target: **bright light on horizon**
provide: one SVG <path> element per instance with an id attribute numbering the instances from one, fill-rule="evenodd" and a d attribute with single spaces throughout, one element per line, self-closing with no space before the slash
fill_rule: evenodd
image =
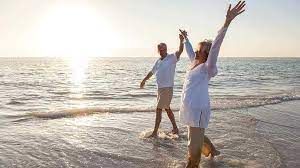
<path id="1" fill-rule="evenodd" d="M 166 42 L 171 53 L 178 49 L 178 28 L 186 29 L 189 33 L 193 46 L 203 39 L 213 39 L 224 20 L 227 7 L 231 3 L 235 4 L 240 0 L 196 1 L 187 1 L 174 0 L 171 5 L 168 1 L 149 1 L 119 0 L 101 1 L 69 0 L 59 1 L 15 0 L 0 1 L 0 57 L 117 57 L 131 57 L 135 56 L 142 57 L 156 56 L 156 44 L 160 42 Z M 300 1 L 292 0 L 288 3 L 284 0 L 279 0 L 275 3 L 270 0 L 263 1 L 247 1 L 247 8 L 245 13 L 235 20 L 227 34 L 219 56 L 256 57 L 300 57 L 300 51 L 298 46 L 300 37 L 300 24 L 299 20 L 300 10 L 296 7 L 300 6 Z M 200 5 L 203 10 L 199 10 Z"/>
<path id="2" fill-rule="evenodd" d="M 88 6 L 80 5 L 59 5 L 49 11 L 47 15 L 43 17 L 40 23 L 38 32 L 39 42 L 40 47 L 44 55 L 51 56 L 83 57 L 96 56 L 107 56 L 111 52 L 112 44 L 117 41 L 116 34 L 109 25 L 108 21 L 104 18 L 100 18 L 92 8 Z"/>

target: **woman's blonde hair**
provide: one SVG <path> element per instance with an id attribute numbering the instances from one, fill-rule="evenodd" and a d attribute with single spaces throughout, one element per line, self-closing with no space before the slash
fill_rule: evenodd
<path id="1" fill-rule="evenodd" d="M 211 40 L 205 39 L 204 41 L 197 43 L 202 46 L 203 45 L 204 45 L 208 46 L 205 52 L 206 56 L 207 57 L 208 57 L 212 44 L 213 41 Z"/>

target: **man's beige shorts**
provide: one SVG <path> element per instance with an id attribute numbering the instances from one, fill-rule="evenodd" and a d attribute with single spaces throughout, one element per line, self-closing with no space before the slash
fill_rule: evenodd
<path id="1" fill-rule="evenodd" d="M 168 109 L 170 108 L 170 104 L 173 96 L 173 87 L 169 87 L 165 88 L 158 88 L 157 103 L 157 108 L 160 109 Z"/>

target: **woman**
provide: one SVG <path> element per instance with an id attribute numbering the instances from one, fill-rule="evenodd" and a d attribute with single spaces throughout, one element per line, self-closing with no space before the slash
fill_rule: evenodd
<path id="1" fill-rule="evenodd" d="M 231 9 L 231 5 L 229 6 L 226 17 L 225 23 L 219 32 L 216 38 L 213 42 L 207 41 L 199 42 L 198 49 L 195 53 L 187 37 L 186 31 L 182 31 L 182 35 L 184 36 L 186 40 L 185 44 L 187 53 L 191 62 L 191 68 L 187 71 L 182 94 L 180 112 L 180 120 L 188 126 L 188 162 L 187 167 L 191 168 L 198 167 L 200 162 L 201 156 L 202 144 L 203 146 L 205 128 L 207 128 L 210 117 L 210 102 L 208 90 L 208 86 L 209 82 L 212 77 L 216 76 L 217 72 L 216 64 L 220 48 L 226 33 L 228 27 L 233 19 L 244 11 L 245 1 L 239 1 L 235 7 Z"/>

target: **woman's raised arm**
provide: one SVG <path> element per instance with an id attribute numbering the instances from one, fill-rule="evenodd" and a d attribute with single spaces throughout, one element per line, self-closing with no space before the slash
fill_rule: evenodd
<path id="1" fill-rule="evenodd" d="M 216 65 L 220 49 L 221 46 L 224 38 L 226 34 L 228 28 L 232 20 L 234 20 L 234 18 L 245 11 L 244 8 L 246 4 L 245 5 L 245 1 L 239 1 L 237 5 L 232 9 L 231 8 L 231 3 L 227 11 L 226 19 L 224 25 L 219 32 L 217 36 L 213 42 L 209 54 L 207 61 L 208 71 L 209 77 L 214 77 L 217 73 L 217 69 Z"/>
<path id="2" fill-rule="evenodd" d="M 187 32 L 184 30 L 180 30 L 181 34 L 184 36 L 185 40 L 185 48 L 188 56 L 191 62 L 193 62 L 195 58 L 195 53 L 193 48 L 190 42 L 189 41 L 188 37 L 187 36 Z"/>

